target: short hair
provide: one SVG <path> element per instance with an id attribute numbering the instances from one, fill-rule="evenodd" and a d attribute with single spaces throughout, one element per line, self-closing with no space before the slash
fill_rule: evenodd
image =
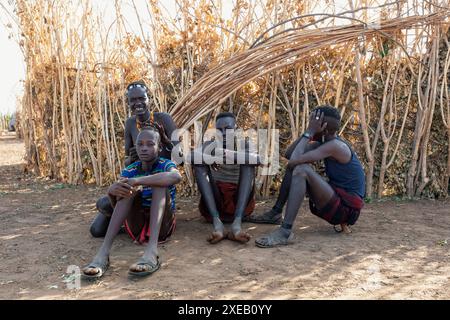
<path id="1" fill-rule="evenodd" d="M 138 135 L 144 131 L 152 132 L 157 134 L 158 136 L 158 143 L 162 142 L 161 141 L 161 137 L 158 128 L 157 130 L 154 126 L 150 126 L 149 125 L 142 127 L 139 132 Z"/>
<path id="2" fill-rule="evenodd" d="M 235 120 L 236 120 L 236 116 L 232 113 L 230 112 L 222 112 L 217 115 L 215 121 L 216 119 L 216 123 L 220 118 L 229 117 L 230 117 L 234 119 Z"/>
<path id="3" fill-rule="evenodd" d="M 138 87 L 143 88 L 146 92 L 148 95 L 148 88 L 144 81 L 140 80 L 139 81 L 135 81 L 130 83 L 126 88 L 126 92 L 128 95 L 128 91 L 134 88 Z"/>
<path id="4" fill-rule="evenodd" d="M 323 106 L 319 106 L 312 110 L 312 112 L 319 111 L 324 113 L 324 116 L 330 117 L 335 119 L 339 121 L 341 121 L 341 117 L 339 112 L 338 109 L 332 106 L 328 105 L 321 105 Z"/>

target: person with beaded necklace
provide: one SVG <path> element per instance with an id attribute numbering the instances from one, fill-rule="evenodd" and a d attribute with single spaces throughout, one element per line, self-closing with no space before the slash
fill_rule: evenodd
<path id="1" fill-rule="evenodd" d="M 159 131 L 161 139 L 161 146 L 160 157 L 171 160 L 171 155 L 172 149 L 180 142 L 177 140 L 171 141 L 169 138 L 177 128 L 170 114 L 163 112 L 154 112 L 154 104 L 153 100 L 149 95 L 149 89 L 143 81 L 137 81 L 129 84 L 126 89 L 126 99 L 132 115 L 125 122 L 125 132 L 124 136 L 125 146 L 125 159 L 124 163 L 126 167 L 138 160 L 136 149 L 136 143 L 138 135 L 142 127 L 153 127 Z M 105 195 L 98 199 L 96 205 L 99 212 L 93 221 L 90 227 L 90 232 L 93 237 L 103 237 L 106 233 L 110 219 L 114 209 L 110 202 L 109 197 Z M 173 226 L 167 226 L 168 229 Z"/>

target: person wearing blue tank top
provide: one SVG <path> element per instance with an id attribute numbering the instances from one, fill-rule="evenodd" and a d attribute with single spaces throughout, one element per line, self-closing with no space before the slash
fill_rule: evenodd
<path id="1" fill-rule="evenodd" d="M 287 169 L 276 205 L 269 211 L 253 217 L 252 222 L 282 224 L 276 230 L 255 240 L 256 246 L 265 248 L 288 244 L 293 237 L 292 227 L 305 196 L 308 192 L 311 212 L 335 226 L 340 224 L 342 232 L 351 233 L 349 226 L 355 223 L 364 204 L 365 188 L 365 174 L 362 166 L 356 154 L 349 145 L 337 135 L 340 125 L 341 118 L 338 110 L 331 106 L 325 105 L 318 107 L 311 112 L 308 129 L 287 149 L 286 156 L 289 160 Z M 322 160 L 325 164 L 325 170 L 328 180 L 326 180 L 314 170 L 310 164 Z M 286 208 L 283 220 L 282 218 L 282 208 L 286 202 Z"/>

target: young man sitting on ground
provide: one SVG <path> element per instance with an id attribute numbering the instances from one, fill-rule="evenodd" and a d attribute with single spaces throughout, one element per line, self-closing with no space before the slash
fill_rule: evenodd
<path id="1" fill-rule="evenodd" d="M 329 106 L 322 106 L 317 108 L 311 113 L 309 125 L 307 130 L 288 151 L 289 163 L 277 203 L 278 207 L 253 218 L 252 222 L 270 222 L 277 223 L 281 218 L 281 208 L 287 198 L 287 204 L 284 219 L 281 226 L 271 233 L 255 240 L 256 245 L 260 247 L 272 247 L 280 245 L 286 245 L 292 237 L 292 227 L 307 191 L 309 196 L 310 209 L 312 213 L 332 224 L 341 226 L 341 232 L 350 233 L 349 225 L 353 225 L 356 221 L 364 204 L 365 186 L 365 174 L 358 157 L 349 145 L 337 135 L 340 125 L 340 114 L 336 108 Z M 325 164 L 325 171 L 329 181 L 324 179 L 308 164 L 323 160 Z"/>
<path id="2" fill-rule="evenodd" d="M 161 137 L 161 149 L 160 156 L 170 160 L 173 147 L 177 145 L 180 141 L 171 141 L 169 138 L 177 128 L 172 118 L 168 113 L 158 112 L 154 112 L 154 105 L 153 100 L 145 83 L 140 81 L 130 83 L 127 87 L 126 92 L 127 103 L 132 115 L 125 122 L 125 160 L 124 162 L 126 167 L 138 160 L 136 149 L 136 142 L 139 131 L 142 127 L 153 126 L 159 130 Z M 100 197 L 97 201 L 96 206 L 99 212 L 93 221 L 90 228 L 90 232 L 93 237 L 104 237 L 113 211 L 113 207 L 108 196 L 107 195 Z"/>
<path id="3" fill-rule="evenodd" d="M 242 230 L 242 220 L 245 215 L 250 215 L 253 211 L 255 206 L 254 191 L 255 168 L 260 162 L 258 155 L 249 152 L 247 142 L 244 151 L 239 151 L 227 149 L 227 135 L 231 139 L 235 139 L 236 120 L 234 114 L 227 112 L 217 114 L 215 127 L 222 141 L 222 146 L 217 140 L 205 142 L 201 147 L 194 151 L 193 167 L 196 180 L 201 196 L 199 207 L 200 212 L 207 221 L 213 223 L 213 232 L 207 239 L 212 245 L 226 238 L 242 243 L 249 242 L 250 235 Z M 224 163 L 206 163 L 204 153 L 206 149 L 213 150 L 218 153 L 223 151 Z M 232 222 L 230 233 L 225 230 L 223 222 Z M 195 162 L 195 152 L 198 156 L 199 163 Z M 237 160 L 242 157 L 242 164 Z"/>
<path id="4" fill-rule="evenodd" d="M 160 266 L 160 261 L 157 248 L 158 240 L 164 241 L 172 234 L 175 224 L 175 184 L 179 183 L 182 178 L 174 163 L 167 159 L 159 157 L 161 143 L 160 134 L 155 128 L 143 128 L 137 137 L 136 148 L 139 160 L 130 165 L 123 170 L 120 180 L 112 185 L 107 191 L 114 208 L 112 216 L 102 245 L 91 263 L 83 269 L 83 278 L 88 279 L 97 279 L 103 276 L 109 265 L 109 254 L 115 237 L 124 223 L 126 230 L 133 240 L 139 243 L 144 243 L 148 241 L 144 254 L 138 262 L 130 267 L 129 274 L 136 276 L 147 276 L 158 270 Z"/>

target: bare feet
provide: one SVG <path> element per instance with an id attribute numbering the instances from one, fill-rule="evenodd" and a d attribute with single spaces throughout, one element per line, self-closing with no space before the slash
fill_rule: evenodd
<path id="1" fill-rule="evenodd" d="M 221 241 L 227 237 L 227 233 L 223 231 L 222 232 L 218 231 L 213 231 L 209 237 L 208 236 L 207 241 L 211 244 L 215 244 Z"/>
<path id="2" fill-rule="evenodd" d="M 249 234 L 245 232 L 241 231 L 235 234 L 232 232 L 231 231 L 228 235 L 228 239 L 241 243 L 247 243 L 251 238 L 250 234 Z"/>
<path id="3" fill-rule="evenodd" d="M 214 230 L 211 234 L 207 239 L 207 241 L 211 244 L 215 244 L 219 242 L 227 237 L 227 233 L 225 232 L 223 224 L 220 220 L 219 218 L 213 218 L 213 222 Z"/>
<path id="4" fill-rule="evenodd" d="M 228 235 L 228 239 L 242 243 L 247 243 L 251 238 L 250 234 L 247 233 L 241 230 L 241 220 L 239 219 L 235 219 L 235 220 L 231 226 L 231 230 Z"/>

